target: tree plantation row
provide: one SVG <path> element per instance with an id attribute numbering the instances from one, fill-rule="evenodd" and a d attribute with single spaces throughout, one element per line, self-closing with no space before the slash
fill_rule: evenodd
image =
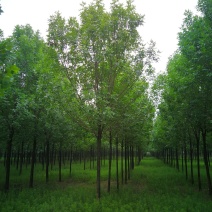
<path id="1" fill-rule="evenodd" d="M 97 198 L 100 198 L 101 162 L 103 147 L 107 148 L 109 160 L 108 178 L 110 182 L 111 168 L 112 148 L 115 144 L 117 163 L 117 174 L 118 170 L 119 151 L 125 160 L 125 174 L 129 173 L 129 161 L 134 161 L 134 153 L 136 149 L 140 158 L 149 140 L 154 112 L 153 102 L 148 98 L 148 83 L 146 79 L 152 74 L 153 70 L 151 65 L 152 61 L 158 60 L 153 41 L 147 46 L 143 44 L 137 29 L 143 22 L 143 16 L 137 14 L 131 0 L 127 1 L 125 6 L 116 0 L 112 1 L 110 11 L 106 11 L 102 1 L 97 0 L 89 5 L 82 4 L 79 21 L 73 17 L 65 20 L 58 11 L 49 20 L 48 37 L 46 43 L 40 36 L 38 32 L 34 32 L 30 25 L 16 26 L 10 38 L 1 38 L 1 44 L 3 57 L 1 63 L 2 75 L 0 104 L 1 116 L 1 152 L 4 156 L 5 176 L 4 190 L 9 190 L 10 182 L 10 166 L 13 160 L 21 173 L 23 163 L 30 165 L 29 187 L 33 187 L 35 165 L 40 155 L 46 168 L 46 181 L 48 181 L 48 173 L 49 165 L 52 164 L 53 156 L 58 158 L 59 164 L 59 172 L 61 172 L 62 154 L 67 153 L 70 164 L 79 150 L 84 154 L 92 148 L 95 152 L 97 175 Z"/>
<path id="2" fill-rule="evenodd" d="M 64 149 L 56 150 L 52 148 L 49 152 L 47 148 L 42 151 L 36 153 L 34 166 L 38 169 L 43 172 L 42 177 L 47 184 L 50 180 L 52 182 L 55 177 L 51 177 L 51 173 L 57 170 L 58 174 L 58 181 L 61 182 L 63 181 L 63 169 L 69 167 L 69 177 L 72 178 L 72 171 L 74 174 L 76 170 L 72 168 L 72 164 L 81 164 L 81 170 L 92 169 L 96 169 L 96 161 L 97 155 L 95 149 L 91 145 L 90 149 L 80 148 L 72 148 L 71 151 L 67 151 Z M 103 145 L 101 156 L 101 166 L 105 167 L 107 164 L 108 170 L 107 191 L 110 192 L 111 186 L 111 181 L 114 181 L 114 177 L 112 180 L 112 175 L 116 177 L 116 188 L 119 189 L 119 184 L 126 184 L 130 178 L 131 172 L 134 168 L 134 166 L 140 164 L 141 159 L 142 157 L 140 149 L 133 149 L 133 146 L 124 145 L 123 147 L 114 145 L 111 146 Z M 13 152 L 11 156 L 10 166 L 13 171 L 12 179 L 16 176 L 19 180 L 24 172 L 23 178 L 26 178 L 26 172 L 31 177 L 31 168 L 32 152 L 18 152 Z M 16 181 L 20 188 L 26 187 L 27 183 L 31 187 L 38 183 L 36 179 L 29 177 L 29 183 L 25 182 L 19 185 L 19 181 Z M 112 163 L 116 165 L 116 173 L 112 173 L 111 169 Z M 3 164 L 6 165 L 6 156 L 5 154 Z M 13 189 L 17 184 L 11 184 Z M 1 176 L 0 178 L 2 182 L 3 176 Z M 0 167 L 3 169 L 3 166 Z"/>
<path id="3" fill-rule="evenodd" d="M 167 67 L 167 73 L 159 76 L 155 82 L 154 88 L 154 92 L 160 95 L 159 113 L 154 124 L 153 134 L 155 147 L 158 152 L 158 156 L 162 158 L 166 162 L 172 165 L 174 160 L 176 167 L 179 171 L 179 159 L 181 159 L 183 171 L 185 168 L 186 180 L 188 177 L 188 170 L 190 173 L 190 180 L 194 185 L 194 175 L 193 166 L 195 161 L 197 167 L 198 183 L 199 190 L 201 190 L 205 180 L 202 176 L 203 174 L 201 169 L 202 165 L 202 161 L 204 161 L 204 167 L 206 175 L 209 194 L 212 195 L 212 188 L 210 163 L 212 151 L 212 29 L 212 1 L 206 0 L 198 0 L 197 10 L 202 13 L 198 16 L 188 11 L 185 12 L 185 16 L 181 31 L 178 35 L 178 50 L 170 58 Z M 190 171 L 187 168 L 189 158 Z"/>
<path id="4" fill-rule="evenodd" d="M 150 150 L 166 161 L 172 161 L 174 156 L 177 164 L 180 157 L 187 164 L 187 153 L 190 152 L 190 161 L 193 161 L 194 152 L 197 151 L 197 164 L 203 158 L 207 176 L 209 191 L 212 195 L 209 159 L 211 149 L 212 85 L 211 62 L 212 36 L 211 31 L 212 21 L 211 17 L 212 3 L 208 0 L 199 0 L 198 5 L 201 16 L 195 16 L 186 11 L 184 22 L 179 36 L 179 48 L 169 61 L 166 74 L 157 76 L 150 92 L 149 80 L 153 75 L 154 69 L 152 63 L 158 61 L 158 53 L 155 48 L 155 43 L 144 44 L 137 29 L 143 24 L 144 17 L 137 13 L 132 1 L 128 0 L 124 5 L 117 0 L 112 0 L 109 12 L 105 8 L 102 0 L 94 0 L 90 5 L 83 4 L 78 18 L 70 17 L 67 21 L 58 11 L 49 18 L 48 33 L 46 42 L 40 37 L 39 32 L 35 32 L 30 25 L 22 26 L 16 26 L 10 37 L 4 38 L 2 32 L 0 43 L 0 75 L 0 120 L 1 124 L 0 147 L 1 158 L 0 165 L 5 167 L 5 177 L 4 190 L 8 191 L 10 187 L 10 169 L 11 164 L 15 165 L 21 175 L 23 166 L 30 166 L 29 187 L 33 187 L 35 166 L 39 161 L 46 170 L 45 179 L 49 181 L 49 170 L 57 161 L 59 165 L 59 181 L 61 181 L 61 166 L 65 161 L 69 161 L 71 174 L 72 161 L 90 161 L 90 167 L 96 167 L 96 188 L 97 198 L 101 198 L 101 167 L 104 160 L 108 159 L 108 192 L 110 188 L 112 155 L 115 157 L 117 190 L 119 187 L 119 179 L 126 182 L 135 163 L 139 163 L 143 154 Z M 200 167 L 197 175 L 200 183 Z"/>

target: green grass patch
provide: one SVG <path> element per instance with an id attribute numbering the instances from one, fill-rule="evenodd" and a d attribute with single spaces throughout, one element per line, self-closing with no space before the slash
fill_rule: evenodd
<path id="1" fill-rule="evenodd" d="M 120 185 L 120 190 L 116 191 L 115 176 L 115 162 L 112 163 L 112 186 L 110 195 L 107 192 L 107 163 L 102 168 L 101 177 L 102 175 L 102 197 L 99 202 L 96 198 L 96 169 L 89 169 L 89 163 L 86 164 L 86 170 L 83 169 L 83 164 L 74 163 L 72 169 L 72 175 L 70 176 L 68 164 L 63 166 L 62 175 L 62 182 L 58 182 L 58 171 L 56 166 L 50 172 L 50 182 L 45 184 L 45 173 L 40 165 L 36 165 L 35 176 L 35 185 L 33 189 L 28 189 L 29 167 L 23 170 L 23 175 L 19 177 L 18 172 L 12 167 L 11 185 L 13 185 L 10 191 L 6 194 L 2 192 L 0 194 L 0 211 L 4 212 L 11 211 L 44 211 L 91 211 L 115 212 L 144 211 L 197 211 L 210 212 L 212 208 L 212 201 L 205 191 L 199 193 L 196 187 L 191 185 L 185 179 L 184 174 L 170 167 L 164 165 L 162 161 L 152 158 L 145 158 L 141 163 L 141 165 L 136 167 L 131 173 L 131 180 L 125 185 Z M 3 183 L 3 179 L 1 174 L 0 180 L 1 186 Z"/>

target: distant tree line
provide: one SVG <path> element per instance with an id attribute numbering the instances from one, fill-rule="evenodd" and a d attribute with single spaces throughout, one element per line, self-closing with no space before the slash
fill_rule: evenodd
<path id="1" fill-rule="evenodd" d="M 154 125 L 153 135 L 154 147 L 159 157 L 163 158 L 164 162 L 168 163 L 175 166 L 179 170 L 180 166 L 186 175 L 186 179 L 190 179 L 193 185 L 195 181 L 194 176 L 197 175 L 198 189 L 202 190 L 202 184 L 203 176 L 201 167 L 204 167 L 209 194 L 212 195 L 211 171 L 210 165 L 212 154 L 212 65 L 212 15 L 212 2 L 209 0 L 199 0 L 197 8 L 201 15 L 193 15 L 190 11 L 186 11 L 184 20 L 178 38 L 178 49 L 170 58 L 167 67 L 167 73 L 159 76 L 155 82 L 154 89 L 155 95 L 160 96 L 159 110 Z M 197 172 L 194 173 L 194 162 Z"/>

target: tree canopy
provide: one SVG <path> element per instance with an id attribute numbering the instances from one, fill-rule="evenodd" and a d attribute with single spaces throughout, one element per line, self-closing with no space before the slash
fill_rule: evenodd
<path id="1" fill-rule="evenodd" d="M 154 109 L 152 101 L 149 97 L 149 83 L 146 79 L 155 71 L 151 64 L 158 59 L 155 43 L 151 41 L 149 45 L 143 43 L 137 28 L 144 23 L 144 16 L 137 13 L 133 1 L 128 0 L 125 5 L 116 0 L 111 1 L 110 10 L 106 10 L 102 0 L 96 0 L 89 4 L 82 3 L 79 18 L 73 16 L 66 20 L 58 11 L 49 18 L 48 36 L 46 43 L 41 37 L 39 32 L 34 31 L 30 25 L 17 25 L 14 29 L 13 33 L 8 39 L 1 36 L 0 43 L 1 90 L 0 101 L 1 142 L 0 146 L 5 155 L 6 172 L 5 183 L 5 190 L 9 190 L 10 168 L 13 153 L 19 156 L 21 163 L 19 172 L 21 175 L 24 154 L 26 153 L 30 159 L 30 172 L 29 187 L 33 187 L 34 177 L 34 167 L 38 156 L 43 155 L 43 164 L 46 163 L 46 182 L 49 182 L 49 167 L 54 154 L 58 156 L 59 166 L 59 182 L 62 177 L 61 170 L 62 154 L 70 154 L 70 173 L 73 155 L 82 149 L 85 158 L 86 152 L 91 151 L 97 156 L 97 197 L 100 198 L 101 162 L 103 149 L 108 146 L 111 155 L 114 144 L 116 149 L 117 167 L 117 189 L 119 176 L 118 160 L 119 150 L 123 156 L 125 147 L 126 159 L 131 157 L 131 168 L 134 163 L 134 150 L 138 151 L 139 162 L 142 154 L 148 146 L 153 125 Z M 130 174 L 129 169 L 125 168 L 126 173 Z M 123 166 L 122 168 L 122 180 L 123 178 Z"/>
<path id="2" fill-rule="evenodd" d="M 184 20 L 180 31 L 178 35 L 178 50 L 170 58 L 167 67 L 167 73 L 159 78 L 158 81 L 163 78 L 163 87 L 159 86 L 157 82 L 155 86 L 157 93 L 161 94 L 161 102 L 159 106 L 159 113 L 156 122 L 156 127 L 154 131 L 155 135 L 155 142 L 163 149 L 169 147 L 173 147 L 178 149 L 183 148 L 184 154 L 189 149 L 191 159 L 195 151 L 197 151 L 198 169 L 198 177 L 199 189 L 201 189 L 201 184 L 199 162 L 200 152 L 203 152 L 203 156 L 205 165 L 209 191 L 212 195 L 212 189 L 208 158 L 207 156 L 211 150 L 211 144 L 210 139 L 212 127 L 212 112 L 211 108 L 212 104 L 212 71 L 211 54 L 212 42 L 211 25 L 212 21 L 210 12 L 212 7 L 212 2 L 209 0 L 199 0 L 198 3 L 197 8 L 201 13 L 201 15 L 193 15 L 190 11 L 186 11 Z M 165 142 L 161 145 L 161 138 L 164 138 Z M 191 169 L 191 178 L 193 178 L 193 172 Z M 196 143 L 192 141 L 196 139 Z M 172 139 L 167 139 L 168 136 Z M 200 140 L 200 133 L 202 138 Z"/>

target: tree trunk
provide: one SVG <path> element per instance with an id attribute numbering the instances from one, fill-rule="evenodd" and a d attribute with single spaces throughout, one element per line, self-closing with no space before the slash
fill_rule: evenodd
<path id="1" fill-rule="evenodd" d="M 179 159 L 178 152 L 178 148 L 176 146 L 176 152 L 175 150 L 176 156 L 176 168 L 179 172 Z"/>
<path id="2" fill-rule="evenodd" d="M 174 160 L 173 154 L 173 150 L 174 149 L 170 148 L 170 160 L 171 162 L 170 163 L 173 168 L 173 158 Z"/>
<path id="3" fill-rule="evenodd" d="M 128 175 L 127 162 L 127 148 L 126 139 L 125 141 L 125 184 L 127 184 L 127 180 L 128 178 L 127 179 Z"/>
<path id="4" fill-rule="evenodd" d="M 95 166 L 95 152 L 94 147 L 92 152 L 93 158 L 93 170 Z"/>
<path id="5" fill-rule="evenodd" d="M 188 172 L 187 159 L 187 151 L 186 142 L 185 144 L 185 148 L 184 146 L 185 150 L 184 148 L 185 157 L 184 155 L 185 163 L 185 168 L 186 176 L 186 180 L 188 180 Z"/>
<path id="6" fill-rule="evenodd" d="M 5 150 L 4 155 L 4 168 L 6 165 L 7 152 Z"/>
<path id="7" fill-rule="evenodd" d="M 23 149 L 24 143 L 22 139 L 21 149 L 20 158 L 20 164 L 19 175 L 23 174 L 22 173 L 22 167 L 23 165 L 24 153 Z"/>
<path id="8" fill-rule="evenodd" d="M 124 149 L 123 151 L 124 147 L 123 139 L 122 138 L 121 151 L 121 176 L 122 186 L 124 183 L 124 169 L 123 165 L 124 153 Z"/>
<path id="9" fill-rule="evenodd" d="M 33 187 L 34 177 L 34 169 L 36 154 L 36 150 L 37 136 L 37 132 L 35 132 L 33 142 L 33 148 L 32 152 L 31 165 L 30 177 L 29 186 L 31 188 Z M 36 128 L 35 130 L 37 130 Z"/>
<path id="10" fill-rule="evenodd" d="M 92 166 L 91 167 L 92 163 L 92 147 L 90 147 L 89 155 L 90 165 L 90 170 Z"/>
<path id="11" fill-rule="evenodd" d="M 191 182 L 193 186 L 194 183 L 193 168 L 193 148 L 192 143 L 191 136 L 189 136 L 189 140 L 190 150 L 190 166 L 191 178 Z"/>
<path id="12" fill-rule="evenodd" d="M 128 146 L 127 151 L 127 160 L 128 174 L 128 180 L 130 180 L 130 149 Z"/>
<path id="13" fill-rule="evenodd" d="M 61 174 L 62 160 L 62 145 L 60 141 L 59 157 L 58 159 L 59 159 L 58 163 L 59 161 L 59 182 L 63 181 L 61 179 Z"/>
<path id="14" fill-rule="evenodd" d="M 197 152 L 197 164 L 198 178 L 198 187 L 199 191 L 202 189 L 201 182 L 200 166 L 200 132 L 195 131 L 196 142 Z"/>
<path id="15" fill-rule="evenodd" d="M 118 136 L 116 139 L 116 176 L 117 186 L 117 190 L 119 190 L 119 173 L 118 160 Z"/>
<path id="16" fill-rule="evenodd" d="M 83 154 L 83 163 L 84 165 L 83 166 L 85 171 L 86 167 L 86 153 L 84 149 Z"/>
<path id="17" fill-rule="evenodd" d="M 203 147 L 204 161 L 206 171 L 207 179 L 208 183 L 209 195 L 212 195 L 212 184 L 210 175 L 210 171 L 209 166 L 207 153 L 206 138 L 206 130 L 202 130 Z"/>
<path id="18" fill-rule="evenodd" d="M 100 199 L 101 195 L 101 172 L 100 174 L 101 170 L 101 145 L 102 133 L 102 129 L 101 125 L 98 125 L 97 143 L 97 198 Z"/>
<path id="19" fill-rule="evenodd" d="M 104 153 L 104 165 L 105 167 L 106 157 L 106 151 L 105 146 L 103 151 Z"/>
<path id="20" fill-rule="evenodd" d="M 182 147 L 181 154 L 182 154 L 181 157 L 181 162 L 182 172 L 184 172 L 184 152 Z"/>
<path id="21" fill-rule="evenodd" d="M 70 177 L 71 175 L 72 171 L 72 167 L 73 153 L 73 147 L 71 147 L 70 160 Z"/>
<path id="22" fill-rule="evenodd" d="M 62 158 L 63 166 L 65 166 L 65 162 L 66 152 L 63 151 L 62 154 Z"/>
<path id="23" fill-rule="evenodd" d="M 169 148 L 166 148 L 166 163 L 169 164 Z"/>
<path id="24" fill-rule="evenodd" d="M 45 146 L 44 144 L 43 152 L 40 153 L 42 165 L 42 169 L 44 172 L 45 163 L 45 159 L 46 153 Z"/>
<path id="25" fill-rule="evenodd" d="M 53 169 L 54 157 L 54 144 L 53 144 L 50 155 L 51 171 Z"/>
<path id="26" fill-rule="evenodd" d="M 17 171 L 18 170 L 20 159 L 20 146 L 19 146 L 17 154 L 16 167 Z"/>
<path id="27" fill-rule="evenodd" d="M 47 136 L 49 135 L 46 134 L 46 184 L 49 180 L 49 164 L 50 150 L 49 138 Z"/>
<path id="28" fill-rule="evenodd" d="M 136 164 L 140 165 L 141 157 L 141 150 L 139 146 L 138 147 L 138 163 Z"/>
<path id="29" fill-rule="evenodd" d="M 134 148 L 132 144 L 131 149 L 131 169 L 134 170 Z"/>
<path id="30" fill-rule="evenodd" d="M 111 178 L 111 170 L 112 156 L 112 134 L 110 130 L 109 143 L 109 160 L 108 175 L 108 192 L 110 193 Z"/>
<path id="31" fill-rule="evenodd" d="M 80 165 L 82 161 L 82 155 L 81 157 L 82 154 L 80 149 L 79 155 L 80 161 Z"/>
<path id="32" fill-rule="evenodd" d="M 11 156 L 12 148 L 12 144 L 14 133 L 14 129 L 12 126 L 9 132 L 9 138 L 7 143 L 6 156 L 6 164 L 5 162 L 6 168 L 5 184 L 5 191 L 8 191 L 9 190 L 10 174 L 10 168 Z"/>

